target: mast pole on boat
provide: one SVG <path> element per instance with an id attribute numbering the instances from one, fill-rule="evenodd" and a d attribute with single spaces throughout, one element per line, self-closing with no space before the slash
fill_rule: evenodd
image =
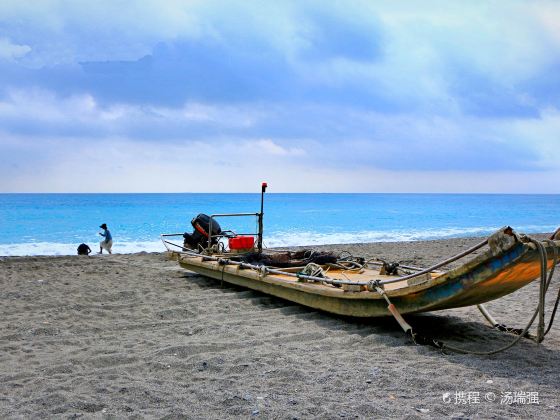
<path id="1" fill-rule="evenodd" d="M 257 251 L 259 254 L 262 253 L 263 234 L 263 230 L 264 200 L 264 194 L 266 191 L 267 185 L 266 181 L 262 183 L 261 194 L 261 205 L 260 212 L 258 216 L 258 234 L 257 247 Z"/>

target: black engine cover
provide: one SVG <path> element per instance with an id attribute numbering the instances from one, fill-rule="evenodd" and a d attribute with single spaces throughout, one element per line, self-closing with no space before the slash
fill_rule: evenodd
<path id="1" fill-rule="evenodd" d="M 194 230 L 192 234 L 188 233 L 183 233 L 184 241 L 184 247 L 197 250 L 200 244 L 205 249 L 208 245 L 208 240 L 210 224 L 210 217 L 205 214 L 200 214 L 191 220 L 191 225 L 193 226 Z M 218 235 L 222 232 L 219 223 L 212 219 L 212 236 Z M 212 238 L 211 244 L 213 245 L 218 242 L 218 238 Z"/>

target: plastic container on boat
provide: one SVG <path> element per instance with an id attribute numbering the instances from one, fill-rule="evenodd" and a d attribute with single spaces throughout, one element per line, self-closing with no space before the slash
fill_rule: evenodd
<path id="1" fill-rule="evenodd" d="M 238 253 L 251 251 L 254 247 L 255 239 L 253 236 L 247 236 L 241 235 L 228 239 L 230 251 L 234 252 L 238 252 Z"/>

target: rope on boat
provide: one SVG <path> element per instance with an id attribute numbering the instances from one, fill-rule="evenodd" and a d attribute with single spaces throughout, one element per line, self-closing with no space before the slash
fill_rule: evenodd
<path id="1" fill-rule="evenodd" d="M 537 343 L 541 343 L 544 338 L 545 318 L 545 300 L 547 281 L 546 272 L 547 274 L 547 262 L 548 258 L 546 250 L 540 241 L 531 241 L 536 245 L 539 250 L 539 255 L 541 260 L 541 281 L 539 285 L 539 294 L 538 315 L 537 338 Z M 544 277 L 542 274 L 544 272 Z"/>
<path id="2" fill-rule="evenodd" d="M 540 341 L 538 337 L 534 337 L 527 333 L 525 336 L 536 341 L 541 342 L 550 330 L 553 324 L 560 300 L 560 288 L 559 290 L 555 302 L 553 310 L 549 320 L 548 326 L 544 332 L 544 306 L 539 306 L 539 315 L 542 311 L 542 319 L 543 327 L 541 328 L 542 334 Z M 546 295 L 550 286 L 558 260 L 558 249 L 554 241 L 550 239 L 546 239 L 542 241 L 549 244 L 552 248 L 554 257 L 553 259 L 553 263 L 549 272 L 544 291 L 539 288 L 540 303 L 542 294 Z M 523 330 L 504 326 L 506 325 L 497 323 L 488 313 L 482 305 L 477 305 L 483 314 L 492 325 L 495 328 L 502 331 L 509 332 L 520 335 Z M 545 248 L 537 241 L 536 246 L 542 246 L 542 251 L 541 255 L 545 257 L 543 262 L 546 270 L 547 266 L 547 262 L 548 256 Z M 544 296 L 542 296 L 542 300 L 544 301 Z"/>
<path id="3" fill-rule="evenodd" d="M 404 276 L 389 280 L 384 281 L 383 284 L 389 284 L 406 280 L 430 273 L 444 266 L 449 264 L 470 254 L 488 244 L 488 239 L 485 240 L 468 249 L 463 252 L 456 255 L 430 267 L 409 275 Z"/>
<path id="4" fill-rule="evenodd" d="M 546 291 L 548 291 L 552 278 L 555 268 L 558 262 L 558 249 L 555 243 L 552 239 L 548 239 L 544 240 L 551 246 L 553 250 L 554 258 L 553 264 L 550 271 L 548 282 L 546 287 Z M 560 287 L 558 293 L 550 319 L 548 327 L 544 333 L 543 337 L 547 335 L 551 328 L 553 324 L 555 317 L 560 301 Z M 556 231 L 560 233 L 560 228 Z M 556 233 L 553 235 L 553 238 Z"/>
<path id="5" fill-rule="evenodd" d="M 539 321 L 535 341 L 538 343 L 542 342 L 546 334 L 551 328 L 558 305 L 560 301 L 560 291 L 556 300 L 553 312 L 548 327 L 544 332 L 545 321 L 544 320 L 546 292 L 551 282 L 555 267 L 558 261 L 558 251 L 556 243 L 552 241 L 548 242 L 552 247 L 554 255 L 554 259 L 550 272 L 548 269 L 548 258 L 546 249 L 541 241 L 525 236 L 523 239 L 534 244 L 539 254 L 540 266 L 540 274 L 539 297 L 538 305 L 526 326 L 512 342 L 506 345 L 491 351 L 476 351 L 455 346 L 436 340 L 432 338 L 420 335 L 411 331 L 404 331 L 410 335 L 415 344 L 427 344 L 438 348 L 443 351 L 448 350 L 458 353 L 480 355 L 484 356 L 496 354 L 507 350 L 515 345 L 524 337 L 533 338 L 527 333 L 539 315 Z"/>
<path id="6" fill-rule="evenodd" d="M 323 278 L 325 277 L 328 270 L 324 270 L 321 266 L 315 263 L 308 263 L 301 272 L 302 274 L 314 277 L 319 277 Z"/>
<path id="7" fill-rule="evenodd" d="M 335 263 L 328 263 L 327 265 L 328 267 L 337 268 L 346 271 L 354 271 L 359 272 L 364 270 L 364 265 L 361 264 L 355 261 L 347 260 L 339 260 Z"/>
<path id="8" fill-rule="evenodd" d="M 222 266 L 221 273 L 221 275 L 220 286 L 223 287 L 224 281 L 224 275 L 225 269 L 228 263 L 228 260 L 226 259 L 220 259 L 222 258 L 218 259 L 218 264 Z"/>
<path id="9" fill-rule="evenodd" d="M 257 271 L 260 279 L 261 279 L 267 275 L 269 271 L 269 269 L 264 265 L 260 265 L 262 266 L 258 266 Z"/>
<path id="10" fill-rule="evenodd" d="M 462 258 L 477 250 L 487 244 L 487 239 L 465 251 L 435 265 L 425 269 L 420 269 L 416 267 L 402 266 L 401 267 L 414 270 L 420 270 L 418 272 L 408 275 L 385 280 L 380 284 L 389 284 L 417 277 L 435 271 L 443 266 Z M 373 291 L 372 280 L 368 281 L 354 281 L 337 279 L 301 274 L 302 273 L 295 274 L 283 271 L 268 268 L 268 273 L 279 274 L 306 280 L 312 282 L 319 282 L 325 284 L 329 284 L 338 287 L 341 285 L 353 285 L 366 287 L 368 290 Z M 372 259 L 361 263 L 353 260 L 354 257 L 350 256 L 352 259 L 342 260 L 343 264 L 353 265 L 357 271 L 364 268 L 368 264 L 376 264 Z M 252 269 L 257 271 L 261 270 L 262 265 L 254 265 L 231 260 L 227 259 L 227 264 L 237 265 L 243 268 Z M 195 257 L 199 257 L 203 254 L 185 248 L 163 239 L 163 242 L 181 248 L 183 253 Z M 214 257 L 210 255 L 204 255 L 203 258 L 207 261 L 217 261 L 222 258 Z M 344 269 L 349 270 L 353 269 L 345 265 Z M 384 262 L 378 262 L 380 266 Z"/>
<path id="11" fill-rule="evenodd" d="M 395 264 L 400 269 L 415 271 L 421 271 L 425 269 L 423 268 L 403 264 L 399 263 L 389 263 L 382 259 L 374 257 L 367 260 L 362 257 L 357 257 L 353 255 L 348 251 L 345 250 L 340 252 L 337 260 L 337 264 L 327 264 L 330 266 L 336 267 L 350 271 L 354 270 L 359 271 L 365 269 L 369 265 L 385 266 L 386 265 Z M 353 266 L 356 268 L 349 267 L 347 266 Z"/>
<path id="12" fill-rule="evenodd" d="M 462 252 L 430 267 L 423 269 L 411 266 L 403 266 L 399 265 L 399 267 L 416 271 L 415 273 L 414 273 L 383 281 L 382 284 L 389 284 L 418 277 L 427 274 L 431 273 L 442 267 L 469 255 L 488 244 L 488 239 L 485 240 Z M 363 267 L 367 266 L 367 264 L 375 264 L 384 266 L 388 264 L 385 261 L 377 259 L 371 259 L 364 262 L 362 266 Z M 363 283 L 369 290 L 373 290 L 372 281 Z M 348 252 L 350 258 L 354 258 L 349 253 Z M 347 261 L 352 261 L 349 258 Z"/>

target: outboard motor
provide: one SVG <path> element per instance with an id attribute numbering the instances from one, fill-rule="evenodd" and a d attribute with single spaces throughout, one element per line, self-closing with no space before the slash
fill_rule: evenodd
<path id="1" fill-rule="evenodd" d="M 205 249 L 208 245 L 208 241 L 210 225 L 210 217 L 205 214 L 199 214 L 190 221 L 194 229 L 193 234 L 185 233 L 183 234 L 184 240 L 184 247 L 192 249 L 198 249 L 200 244 Z M 213 236 L 222 233 L 220 225 L 216 220 L 212 220 L 212 230 L 211 235 Z M 218 243 L 218 238 L 213 237 L 211 241 L 211 245 Z"/>

